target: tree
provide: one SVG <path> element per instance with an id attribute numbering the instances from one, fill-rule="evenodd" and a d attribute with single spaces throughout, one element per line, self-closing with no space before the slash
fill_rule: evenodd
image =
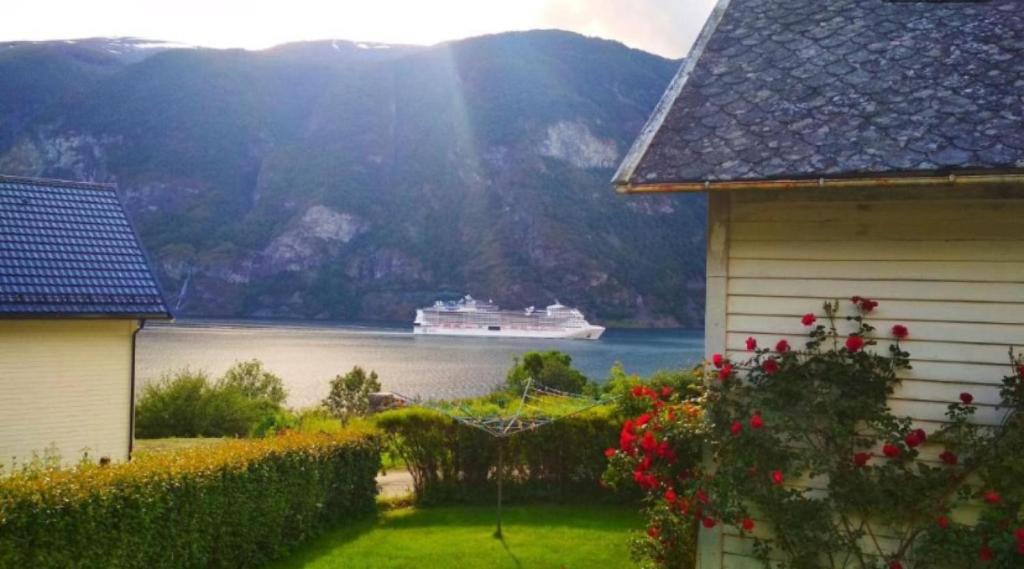
<path id="1" fill-rule="evenodd" d="M 330 381 L 330 392 L 322 403 L 334 417 L 346 420 L 353 416 L 365 415 L 369 410 L 369 398 L 370 394 L 380 391 L 381 385 L 378 380 L 378 375 L 372 370 L 367 374 L 360 366 L 355 366 L 351 371 L 344 375 L 339 375 Z"/>
<path id="2" fill-rule="evenodd" d="M 532 378 L 535 384 L 570 393 L 578 394 L 584 391 L 588 384 L 588 378 L 579 371 L 572 367 L 572 358 L 567 354 L 557 351 L 550 351 L 544 352 L 532 351 L 524 354 L 521 360 L 516 358 L 513 366 L 509 371 L 507 377 L 508 388 L 522 392 L 528 379 Z"/>
<path id="3" fill-rule="evenodd" d="M 279 408 L 287 398 L 287 392 L 280 377 L 264 369 L 261 361 L 254 359 L 244 362 L 236 362 L 224 375 L 219 381 L 217 387 L 226 390 L 235 390 L 241 393 L 245 398 L 266 403 L 268 407 Z"/>

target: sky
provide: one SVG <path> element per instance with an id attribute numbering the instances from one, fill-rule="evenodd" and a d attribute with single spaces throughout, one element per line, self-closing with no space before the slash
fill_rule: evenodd
<path id="1" fill-rule="evenodd" d="M 260 49 L 287 42 L 326 39 L 429 45 L 443 41 L 503 31 L 543 28 L 559 28 L 620 41 L 630 46 L 673 58 L 685 56 L 714 4 L 712 0 L 194 0 L 13 0 L 5 3 L 0 24 L 0 41 L 68 39 L 103 36 L 129 36 L 209 47 Z"/>

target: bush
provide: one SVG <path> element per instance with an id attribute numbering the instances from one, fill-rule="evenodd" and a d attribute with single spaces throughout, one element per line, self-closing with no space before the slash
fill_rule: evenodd
<path id="1" fill-rule="evenodd" d="M 226 442 L 217 446 L 148 455 L 128 463 L 105 466 L 84 465 L 70 470 L 27 470 L 0 481 L 0 567 L 65 568 L 254 568 L 280 556 L 332 525 L 371 513 L 375 508 L 376 478 L 380 457 L 376 435 L 365 428 L 334 435 L 289 434 L 269 439 Z"/>
<path id="2" fill-rule="evenodd" d="M 236 390 L 248 399 L 260 402 L 271 408 L 281 408 L 287 397 L 287 392 L 280 377 L 264 369 L 261 361 L 253 359 L 245 362 L 237 362 L 225 372 L 224 376 L 219 380 L 217 387 L 223 390 Z"/>
<path id="3" fill-rule="evenodd" d="M 337 375 L 330 383 L 329 395 L 323 400 L 323 405 L 332 416 L 346 421 L 352 417 L 365 415 L 369 412 L 370 404 L 370 394 L 380 391 L 381 387 L 376 372 L 372 371 L 368 374 L 359 366 L 355 366 L 351 371 L 344 375 Z"/>
<path id="4" fill-rule="evenodd" d="M 500 441 L 476 428 L 458 424 L 442 412 L 416 407 L 383 412 L 374 417 L 374 422 L 387 434 L 390 447 L 408 467 L 413 476 L 417 497 L 426 502 L 492 500 L 498 443 L 504 445 L 506 495 L 513 499 L 552 499 L 562 501 L 593 497 L 600 493 L 600 479 L 605 467 L 604 450 L 616 442 L 619 419 L 612 407 L 594 408 L 531 431 L 524 432 Z"/>
<path id="5" fill-rule="evenodd" d="M 570 355 L 557 351 L 538 352 L 532 351 L 524 354 L 521 360 L 516 358 L 513 366 L 508 373 L 506 382 L 509 389 L 522 392 L 528 379 L 532 378 L 534 384 L 570 393 L 582 393 L 589 384 L 589 378 L 571 366 L 572 360 Z"/>
<path id="6" fill-rule="evenodd" d="M 999 407 L 1008 413 L 1002 424 L 988 427 L 972 420 L 978 408 L 967 391 L 948 404 L 945 424 L 923 425 L 893 414 L 887 402 L 911 361 L 902 341 L 911 333 L 901 324 L 879 335 L 865 318 L 878 304 L 874 301 L 854 296 L 850 316 L 839 316 L 839 302 L 824 304 L 824 315 L 806 314 L 801 321 L 810 331 L 802 349 L 793 349 L 785 339 L 770 347 L 759 346 L 756 338 L 747 339 L 748 358 L 735 362 L 716 354 L 707 368 L 709 379 L 704 396 L 687 402 L 671 401 L 656 391 L 640 389 L 633 395 L 647 406 L 643 413 L 623 424 L 618 451 L 612 453 L 608 479 L 610 483 L 635 485 L 647 492 L 648 535 L 636 542 L 638 554 L 650 565 L 675 568 L 693 566 L 694 532 L 726 524 L 752 541 L 752 553 L 767 567 L 921 567 L 1021 567 L 1024 560 L 1024 467 L 1020 458 L 1024 451 L 1024 360 L 1011 354 L 1011 374 L 1004 379 Z M 715 462 L 703 465 L 678 459 L 681 453 L 704 447 Z M 867 350 L 882 338 L 888 350 Z"/>
<path id="7" fill-rule="evenodd" d="M 136 436 L 140 438 L 246 436 L 254 433 L 260 426 L 272 421 L 284 411 L 282 405 L 286 395 L 280 378 L 262 369 L 262 364 L 255 360 L 236 364 L 215 384 L 204 371 L 194 372 L 186 368 L 176 373 L 165 375 L 158 381 L 147 384 L 143 389 L 136 406 Z"/>

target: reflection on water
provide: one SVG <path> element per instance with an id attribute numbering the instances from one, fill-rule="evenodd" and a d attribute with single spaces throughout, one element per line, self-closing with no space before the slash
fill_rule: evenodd
<path id="1" fill-rule="evenodd" d="M 686 367 L 700 360 L 704 341 L 700 331 L 668 330 L 610 330 L 598 341 L 437 337 L 414 336 L 409 329 L 311 324 L 222 321 L 186 321 L 170 325 L 149 325 L 138 335 L 137 370 L 140 386 L 168 371 L 187 366 L 219 375 L 235 361 L 257 358 L 284 379 L 292 407 L 313 405 L 325 396 L 329 379 L 358 365 L 379 372 L 383 389 L 409 396 L 444 398 L 484 394 L 502 382 L 514 356 L 533 349 L 555 349 L 570 353 L 576 366 L 593 379 L 604 379 L 614 361 L 622 361 L 628 371 L 646 375 L 659 369 Z"/>

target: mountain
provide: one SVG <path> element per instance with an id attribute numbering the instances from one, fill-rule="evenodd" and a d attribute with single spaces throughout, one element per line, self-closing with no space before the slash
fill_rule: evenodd
<path id="1" fill-rule="evenodd" d="M 581 307 L 593 320 L 620 325 L 699 325 L 703 307 L 703 202 L 701 196 L 618 197 L 608 180 L 679 64 L 617 43 L 559 31 L 532 31 L 479 37 L 427 47 L 331 41 L 292 43 L 261 51 L 188 49 L 130 38 L 0 44 L 0 173 L 116 182 L 177 315 L 410 320 L 414 309 L 439 297 L 470 293 L 512 308 L 560 301 Z"/>

